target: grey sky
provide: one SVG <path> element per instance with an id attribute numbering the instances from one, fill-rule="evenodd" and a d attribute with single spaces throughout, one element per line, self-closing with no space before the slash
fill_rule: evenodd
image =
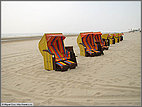
<path id="1" fill-rule="evenodd" d="M 2 5 L 1 10 L 2 8 L 1 18 L 2 26 L 1 24 L 2 29 L 2 33 L 34 33 L 55 32 L 69 32 L 69 33 L 85 31 L 94 31 L 111 32 L 115 32 L 128 31 L 128 29 L 135 28 L 140 28 L 141 26 L 141 2 L 139 1 L 85 1 L 53 1 L 2 1 L 1 4 Z"/>

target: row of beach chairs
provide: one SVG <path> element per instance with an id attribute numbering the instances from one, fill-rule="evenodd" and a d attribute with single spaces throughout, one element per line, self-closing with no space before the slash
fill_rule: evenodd
<path id="1" fill-rule="evenodd" d="M 75 69 L 77 65 L 77 63 L 75 53 L 73 49 L 73 46 L 64 46 L 64 40 L 66 37 L 61 33 L 45 33 L 39 42 L 39 49 L 43 57 L 44 61 L 44 68 L 47 70 L 63 71 L 67 71 L 69 69 Z M 80 55 L 83 56 L 88 57 L 92 57 L 97 56 L 104 55 L 104 50 L 108 50 L 110 45 L 113 44 L 118 43 L 123 40 L 123 33 L 104 34 L 103 34 L 100 32 L 82 32 L 84 33 L 80 33 L 77 39 L 77 42 L 80 49 Z"/>

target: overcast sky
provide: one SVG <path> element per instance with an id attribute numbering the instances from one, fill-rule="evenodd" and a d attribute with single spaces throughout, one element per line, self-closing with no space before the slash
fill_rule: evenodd
<path id="1" fill-rule="evenodd" d="M 2 1 L 1 4 L 1 16 L 2 14 L 1 19 L 2 25 L 1 23 L 2 30 L 1 28 L 2 33 L 34 33 L 55 32 L 63 32 L 63 33 L 67 32 L 72 33 L 76 32 L 78 33 L 82 31 L 91 31 L 112 32 L 120 32 L 127 31 L 132 28 L 140 28 L 141 26 L 141 2 L 139 1 L 85 1 L 33 1 Z"/>

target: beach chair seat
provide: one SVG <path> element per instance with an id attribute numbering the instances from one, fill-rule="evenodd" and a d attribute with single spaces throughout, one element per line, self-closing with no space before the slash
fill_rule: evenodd
<path id="1" fill-rule="evenodd" d="M 56 67 L 55 71 L 67 71 L 69 67 L 68 65 L 63 62 L 56 62 Z"/>
<path id="2" fill-rule="evenodd" d="M 89 49 L 84 50 L 86 51 L 86 55 L 87 57 L 90 56 L 92 57 L 95 56 L 95 52 L 94 52 Z"/>
<path id="3" fill-rule="evenodd" d="M 86 49 L 86 50 L 90 55 L 91 56 L 97 56 L 101 55 L 101 52 L 96 50 L 97 49 Z"/>
<path id="4" fill-rule="evenodd" d="M 103 49 L 104 50 L 108 50 L 109 47 L 107 46 L 101 45 Z"/>
<path id="5" fill-rule="evenodd" d="M 76 63 L 70 60 L 65 60 L 64 63 L 65 63 L 70 66 L 68 67 L 71 69 L 75 69 L 76 67 Z"/>
<path id="6" fill-rule="evenodd" d="M 44 35 L 40 41 L 39 43 L 39 47 L 40 51 L 44 58 L 44 65 L 45 69 L 50 70 L 63 71 L 67 71 L 70 67 L 71 69 L 76 67 L 77 65 L 76 57 L 74 52 L 73 50 L 73 46 L 69 47 L 72 49 L 70 50 L 69 51 L 68 47 L 64 47 L 64 41 L 63 41 L 66 37 L 61 33 L 51 33 L 47 34 L 44 34 Z M 70 65 L 64 62 L 65 61 L 67 60 L 72 60 L 72 64 Z"/>

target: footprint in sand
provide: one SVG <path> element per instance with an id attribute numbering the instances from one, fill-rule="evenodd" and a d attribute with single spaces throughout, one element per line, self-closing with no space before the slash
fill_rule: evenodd
<path id="1" fill-rule="evenodd" d="M 132 86 L 136 84 L 135 82 L 129 82 L 129 85 Z"/>
<path id="2" fill-rule="evenodd" d="M 34 89 L 31 90 L 27 92 L 34 92 L 36 90 Z"/>
<path id="3" fill-rule="evenodd" d="M 62 91 L 59 91 L 59 96 L 64 96 L 65 95 L 65 91 L 64 90 L 60 90 Z"/>
<path id="4" fill-rule="evenodd" d="M 22 84 L 16 84 L 16 86 L 20 86 Z"/>
<path id="5" fill-rule="evenodd" d="M 53 102 L 53 98 L 50 98 L 47 100 L 48 104 L 54 103 Z"/>
<path id="6" fill-rule="evenodd" d="M 97 92 L 96 94 L 95 92 L 95 96 L 97 96 L 101 95 L 101 92 Z"/>
<path id="7" fill-rule="evenodd" d="M 94 100 L 89 99 L 85 100 L 88 102 L 92 102 Z"/>

